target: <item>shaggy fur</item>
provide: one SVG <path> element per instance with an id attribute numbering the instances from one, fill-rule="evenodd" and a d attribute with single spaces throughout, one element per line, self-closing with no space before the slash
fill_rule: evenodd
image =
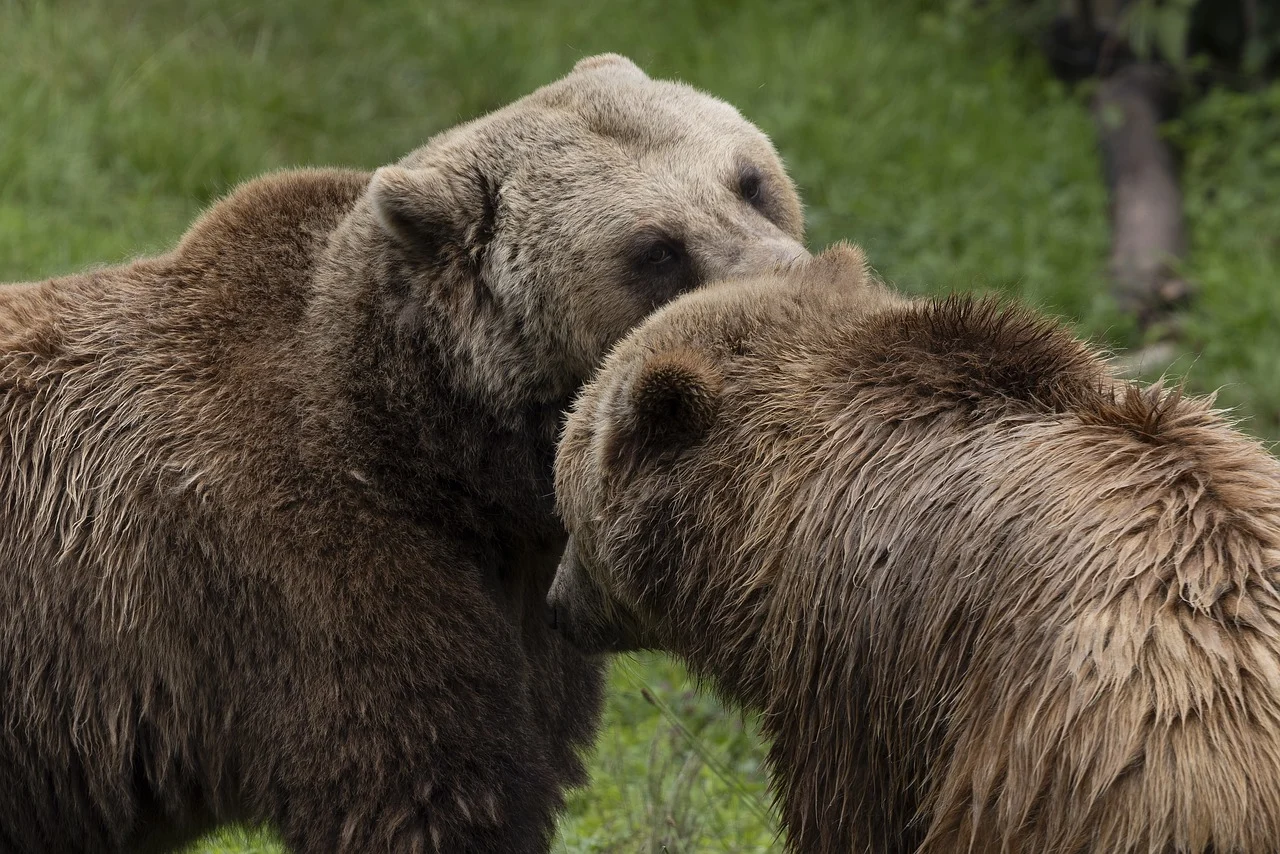
<path id="1" fill-rule="evenodd" d="M 549 598 L 558 625 L 586 649 L 663 648 L 679 654 L 730 698 L 762 713 L 778 800 L 791 848 L 799 852 L 1274 852 L 1280 834 L 1280 464 L 1203 401 L 1158 386 L 1142 389 L 1113 379 L 1099 356 L 1058 327 L 1019 308 L 965 299 L 909 303 L 868 277 L 860 253 L 842 247 L 783 279 L 719 287 L 676 300 L 621 343 L 577 403 L 559 450 L 556 487 L 572 539 Z"/>
<path id="2" fill-rule="evenodd" d="M 551 462 L 562 409 L 608 346 L 657 304 L 708 279 L 777 266 L 802 254 L 799 201 L 767 139 L 727 105 L 682 85 L 652 81 L 626 59 L 605 55 L 510 107 L 443 134 L 398 165 L 370 174 L 324 171 L 285 173 L 249 183 L 206 213 L 170 254 L 117 268 L 0 289 L 0 852 L 120 852 L 167 845 L 224 820 L 276 824 L 294 852 L 521 852 L 546 850 L 564 787 L 584 780 L 577 752 L 594 734 L 601 691 L 600 664 L 577 653 L 544 625 L 543 602 L 566 536 L 552 508 Z"/>

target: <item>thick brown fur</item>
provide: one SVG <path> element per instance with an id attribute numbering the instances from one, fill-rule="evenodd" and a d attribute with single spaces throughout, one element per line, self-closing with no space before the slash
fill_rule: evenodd
<path id="1" fill-rule="evenodd" d="M 608 346 L 656 305 L 707 280 L 786 264 L 802 253 L 799 201 L 767 139 L 729 106 L 683 85 L 650 80 L 625 58 L 603 55 L 511 106 L 441 135 L 397 165 L 374 172 L 308 171 L 273 175 L 243 186 L 200 219 L 170 254 L 121 267 L 0 289 L 0 852 L 120 852 L 174 843 L 222 821 L 275 824 L 293 852 L 533 852 L 548 848 L 564 788 L 585 778 L 578 753 L 597 727 L 601 664 L 576 652 L 545 625 L 544 598 L 566 537 L 553 509 L 551 460 L 562 410 Z"/>
<path id="2" fill-rule="evenodd" d="M 1058 326 L 1018 307 L 964 298 L 907 302 L 869 277 L 860 252 L 842 246 L 784 277 L 710 289 L 672 302 L 621 343 L 579 399 L 559 449 L 556 487 L 572 539 L 549 598 L 558 625 L 587 649 L 659 648 L 674 651 L 731 699 L 760 712 L 790 849 L 815 854 L 858 852 L 1275 852 L 1280 838 L 1280 463 L 1204 401 L 1161 386 L 1142 388 L 1113 379 L 1101 357 Z M 644 407 L 655 366 L 666 403 Z"/>

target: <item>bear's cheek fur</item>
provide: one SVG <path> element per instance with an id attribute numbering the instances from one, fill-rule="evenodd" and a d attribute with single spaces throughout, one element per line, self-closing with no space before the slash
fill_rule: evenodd
<path id="1" fill-rule="evenodd" d="M 620 479 L 597 459 L 590 438 L 591 430 L 577 430 L 583 423 L 579 420 L 569 426 L 557 460 L 557 495 L 560 512 L 571 534 L 548 595 L 548 615 L 557 629 L 582 650 L 592 652 L 624 650 L 655 646 L 652 621 L 643 603 L 651 598 L 645 595 L 650 574 L 645 564 L 650 558 L 652 539 L 644 533 L 646 521 L 626 486 L 641 484 L 634 479 Z"/>
<path id="2" fill-rule="evenodd" d="M 524 245 L 520 236 L 521 222 L 517 219 L 501 222 L 486 259 L 486 275 L 495 298 L 519 324 L 512 332 L 526 340 L 542 342 L 542 359 L 564 364 L 576 384 L 589 377 L 612 345 L 645 317 L 651 306 L 624 283 L 624 263 L 607 251 L 590 254 L 563 237 L 544 236 L 538 246 Z"/>
<path id="3" fill-rule="evenodd" d="M 688 603 L 702 598 L 698 586 L 696 524 L 689 524 L 688 511 L 693 505 L 697 487 L 684 482 L 691 469 L 672 471 L 670 454 L 609 454 L 610 444 L 602 441 L 594 453 L 574 453 L 560 458 L 560 499 L 584 524 L 574 526 L 574 518 L 566 518 L 575 535 L 589 534 L 589 542 L 583 537 L 584 552 L 589 555 L 589 572 L 614 603 L 625 612 L 631 633 L 644 641 L 644 646 L 671 649 L 681 640 L 676 635 L 683 625 L 670 619 Z M 625 446 L 637 437 L 612 437 Z M 565 443 L 563 451 L 575 446 Z"/>
<path id="4" fill-rule="evenodd" d="M 597 573 L 607 587 L 610 597 L 626 609 L 636 623 L 635 632 L 664 648 L 668 648 L 672 627 L 668 616 L 688 598 L 691 592 L 686 586 L 692 575 L 685 566 L 686 552 L 674 536 L 671 513 L 623 490 L 618 496 L 616 505 L 601 512 L 604 520 L 597 547 Z"/>

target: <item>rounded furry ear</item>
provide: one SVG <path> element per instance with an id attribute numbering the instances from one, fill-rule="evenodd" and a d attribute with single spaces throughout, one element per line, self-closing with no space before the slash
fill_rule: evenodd
<path id="1" fill-rule="evenodd" d="M 471 174 L 451 172 L 436 167 L 412 168 L 385 165 L 374 173 L 368 190 L 380 227 L 403 248 L 420 255 L 435 256 L 447 245 L 461 245 L 467 255 L 475 259 L 487 244 L 495 226 L 497 188 L 476 169 Z"/>
<path id="2" fill-rule="evenodd" d="M 606 69 L 612 70 L 623 71 L 643 77 L 647 77 L 641 68 L 626 57 L 616 53 L 606 53 L 583 58 L 576 63 L 573 69 L 573 73 Z"/>
<path id="3" fill-rule="evenodd" d="M 713 368 L 704 356 L 692 350 L 679 350 L 657 354 L 644 363 L 630 389 L 630 401 L 635 424 L 654 432 L 685 439 L 699 439 L 713 424 L 718 403 L 719 381 Z"/>
<path id="4" fill-rule="evenodd" d="M 666 451 L 683 449 L 700 441 L 713 426 L 718 412 L 722 382 L 714 365 L 702 354 L 688 348 L 657 353 L 644 362 L 621 397 L 621 411 L 606 449 L 606 458 L 613 466 L 625 466 Z"/>
<path id="5" fill-rule="evenodd" d="M 828 287 L 838 284 L 848 287 L 857 287 L 863 285 L 869 278 L 869 267 L 865 254 L 861 248 L 851 243 L 842 241 L 827 248 L 820 253 L 805 261 L 800 268 L 800 281 L 805 285 Z"/>

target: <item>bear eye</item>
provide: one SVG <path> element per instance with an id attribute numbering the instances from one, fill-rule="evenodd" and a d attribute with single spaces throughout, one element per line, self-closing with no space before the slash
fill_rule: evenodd
<path id="1" fill-rule="evenodd" d="M 633 283 L 637 293 L 654 308 L 697 285 L 700 279 L 696 255 L 679 235 L 668 230 L 646 229 L 636 234 L 630 247 L 624 258 L 629 278 Z"/>
<path id="2" fill-rule="evenodd" d="M 740 174 L 738 182 L 738 190 L 740 197 L 753 205 L 757 205 L 762 201 L 763 193 L 763 180 L 759 172 L 749 167 Z"/>
<path id="3" fill-rule="evenodd" d="M 666 241 L 660 240 L 649 246 L 644 255 L 643 259 L 644 263 L 652 267 L 663 267 L 676 260 L 677 253 L 674 247 Z"/>

